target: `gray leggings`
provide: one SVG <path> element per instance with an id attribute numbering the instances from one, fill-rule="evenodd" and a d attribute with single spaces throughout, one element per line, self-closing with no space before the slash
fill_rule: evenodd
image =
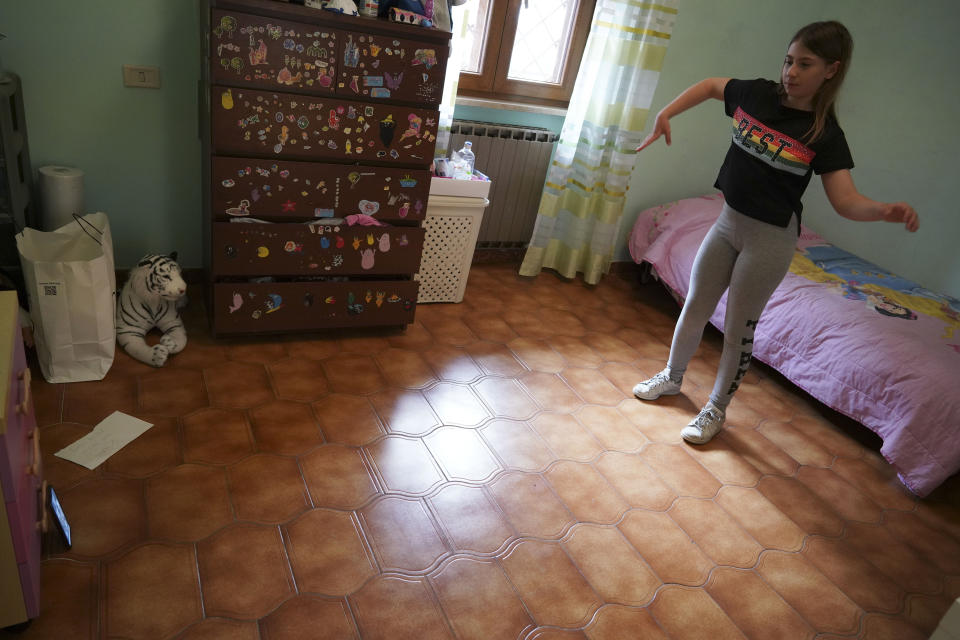
<path id="1" fill-rule="evenodd" d="M 693 264 L 690 288 L 673 336 L 668 365 L 673 378 L 683 373 L 699 344 L 705 327 L 724 292 L 729 286 L 724 323 L 724 342 L 716 380 L 709 399 L 721 409 L 727 406 L 746 372 L 751 358 L 755 327 L 768 300 L 788 271 L 798 239 L 797 217 L 793 216 L 788 227 L 783 228 L 751 218 L 734 210 L 725 203 L 720 216 L 703 240 Z"/>

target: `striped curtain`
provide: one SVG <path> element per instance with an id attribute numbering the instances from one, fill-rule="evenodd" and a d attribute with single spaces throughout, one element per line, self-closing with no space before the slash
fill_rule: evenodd
<path id="1" fill-rule="evenodd" d="M 453 6 L 450 14 L 453 36 L 450 42 L 450 53 L 448 58 L 443 91 L 439 112 L 438 131 L 434 157 L 448 157 L 450 153 L 449 144 L 461 64 L 461 51 L 466 41 L 468 24 L 462 6 Z"/>
<path id="2" fill-rule="evenodd" d="M 585 283 L 596 284 L 609 269 L 622 217 L 629 180 L 654 93 L 678 11 L 678 0 L 662 0 L 656 3 L 633 0 L 598 0 L 588 39 L 557 149 L 544 186 L 534 230 L 520 270 L 520 275 L 535 276 L 544 268 L 551 268 L 570 279 L 582 272 Z"/>

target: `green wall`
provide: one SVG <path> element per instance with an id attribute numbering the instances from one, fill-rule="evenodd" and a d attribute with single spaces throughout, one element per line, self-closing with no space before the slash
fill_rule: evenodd
<path id="1" fill-rule="evenodd" d="M 877 200 L 910 202 L 921 215 L 921 231 L 909 235 L 898 225 L 850 222 L 834 213 L 825 196 L 819 179 L 815 176 L 805 198 L 804 223 L 846 249 L 929 287 L 960 297 L 960 218 L 952 188 L 956 180 L 951 155 L 960 137 L 960 121 L 955 114 L 960 98 L 960 81 L 950 55 L 960 23 L 960 4 L 952 0 L 929 0 L 919 3 L 902 0 L 877 0 L 868 4 L 851 0 L 808 0 L 802 4 L 761 0 L 681 0 L 680 11 L 652 107 L 650 126 L 654 114 L 684 89 L 706 76 L 777 78 L 789 38 L 802 25 L 816 20 L 839 19 L 849 27 L 855 40 L 854 60 L 839 102 L 839 116 L 855 159 L 854 180 L 862 193 Z M 661 142 L 639 155 L 630 187 L 616 260 L 627 261 L 626 237 L 639 212 L 650 206 L 714 191 L 712 186 L 729 141 L 729 121 L 719 103 L 705 104 L 672 120 L 673 144 L 668 148 Z M 559 129 L 562 124 L 529 122 L 530 114 L 458 107 L 454 116 L 506 123 Z"/>
<path id="2" fill-rule="evenodd" d="M 960 124 L 955 116 L 960 90 L 951 56 L 960 6 L 952 0 L 878 0 L 871 2 L 821 0 L 793 3 L 758 0 L 681 0 L 680 13 L 653 105 L 654 113 L 688 85 L 706 76 L 776 77 L 787 41 L 798 26 L 817 19 L 838 18 L 851 28 L 856 45 L 853 65 L 839 106 L 841 121 L 854 152 L 856 184 L 870 198 L 910 201 L 921 213 L 921 231 L 911 235 L 892 225 L 851 223 L 832 213 L 816 177 L 806 197 L 805 223 L 844 247 L 927 286 L 960 297 L 960 218 L 953 193 L 956 173 L 948 156 L 960 137 Z M 197 87 L 200 54 L 195 0 L 0 1 L 0 64 L 23 79 L 31 157 L 34 168 L 48 164 L 76 165 L 86 172 L 87 209 L 107 211 L 113 228 L 118 268 L 132 265 L 145 252 L 179 250 L 184 266 L 200 267 L 200 147 L 197 135 Z M 621 234 L 624 239 L 639 210 L 658 203 L 709 192 L 729 139 L 728 122 L 719 103 L 702 106 L 673 120 L 673 146 L 658 145 L 638 156 Z M 456 117 L 559 129 L 560 119 L 517 112 L 459 107 Z M 122 64 L 160 66 L 162 86 L 160 90 L 123 88 Z M 618 259 L 629 260 L 624 241 Z"/>
<path id="3" fill-rule="evenodd" d="M 83 168 L 87 211 L 105 211 L 111 220 L 117 268 L 130 267 L 145 253 L 178 250 L 185 267 L 201 266 L 200 225 L 200 142 L 198 137 L 197 84 L 199 77 L 199 40 L 196 0 L 46 0 L 38 2 L 4 0 L 0 5 L 0 31 L 7 36 L 0 43 L 0 60 L 5 70 L 17 73 L 22 78 L 30 156 L 34 169 L 51 163 Z M 122 81 L 122 64 L 159 66 L 161 89 L 125 88 Z"/>
<path id="4" fill-rule="evenodd" d="M 825 196 L 819 179 L 815 175 L 805 198 L 804 223 L 840 246 L 930 288 L 960 297 L 960 219 L 955 192 L 957 170 L 952 161 L 960 133 L 956 104 L 960 103 L 960 85 L 953 57 L 944 53 L 955 49 L 956 28 L 960 21 L 960 5 L 953 0 L 929 0 L 921 3 L 898 0 L 879 0 L 872 2 L 817 0 L 795 3 L 748 0 L 683 0 L 651 112 L 651 117 L 681 91 L 703 77 L 716 76 L 777 78 L 788 41 L 798 27 L 815 20 L 839 19 L 850 29 L 855 43 L 853 61 L 838 103 L 838 116 L 851 147 L 856 166 L 852 174 L 861 193 L 881 201 L 908 201 L 921 215 L 921 229 L 915 234 L 906 233 L 899 224 L 851 222 L 835 214 Z M 638 213 L 648 206 L 710 192 L 729 141 L 729 122 L 720 103 L 713 101 L 672 119 L 672 146 L 659 143 L 640 154 L 632 177 L 622 232 L 624 239 Z M 624 241 L 619 258 L 628 260 Z"/>

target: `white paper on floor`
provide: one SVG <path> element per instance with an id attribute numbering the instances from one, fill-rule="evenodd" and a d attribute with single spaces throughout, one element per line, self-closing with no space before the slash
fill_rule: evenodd
<path id="1" fill-rule="evenodd" d="M 93 470 L 122 448 L 144 433 L 152 424 L 125 414 L 116 411 L 95 426 L 92 432 L 57 452 L 56 456 L 76 463 Z"/>

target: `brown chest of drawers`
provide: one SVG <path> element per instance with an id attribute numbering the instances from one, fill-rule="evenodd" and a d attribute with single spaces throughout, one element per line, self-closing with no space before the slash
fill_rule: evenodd
<path id="1" fill-rule="evenodd" d="M 418 284 L 413 278 L 420 264 L 424 233 L 420 225 L 425 215 L 450 33 L 365 17 L 346 16 L 273 0 L 207 0 L 201 9 L 203 54 L 200 96 L 204 168 L 203 193 L 205 266 L 212 329 L 216 335 L 310 330 L 337 327 L 410 324 L 414 317 Z"/>

